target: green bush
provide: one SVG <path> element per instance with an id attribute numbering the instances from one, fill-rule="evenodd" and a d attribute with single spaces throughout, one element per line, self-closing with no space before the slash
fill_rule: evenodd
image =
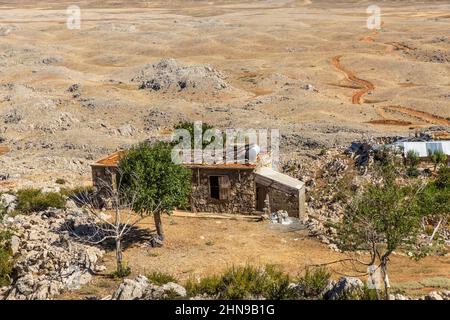
<path id="1" fill-rule="evenodd" d="M 251 266 L 233 267 L 227 270 L 221 275 L 215 275 L 201 279 L 200 282 L 188 281 L 185 288 L 192 297 L 198 294 L 206 294 L 210 296 L 214 296 L 220 299 L 245 299 L 253 297 L 278 300 L 281 299 L 289 299 L 294 297 L 294 290 L 289 287 L 290 277 L 272 266 L 267 266 L 264 268 L 259 268 Z"/>
<path id="2" fill-rule="evenodd" d="M 9 285 L 11 277 L 13 270 L 13 257 L 11 248 L 10 243 L 11 234 L 5 230 L 0 233 L 0 287 Z"/>
<path id="3" fill-rule="evenodd" d="M 195 136 L 194 134 L 195 124 L 191 122 L 183 121 L 185 122 L 181 122 L 174 126 L 174 129 L 177 130 L 182 129 L 186 130 L 190 133 L 191 141 L 191 148 L 194 149 L 194 142 Z M 206 123 L 202 123 L 202 138 L 207 130 L 214 129 L 214 127 Z M 207 148 L 205 147 L 211 143 L 212 142 L 202 140 L 202 149 Z M 225 136 L 223 133 L 222 137 L 223 141 L 223 145 L 225 145 Z M 176 144 L 180 142 L 179 140 L 176 140 L 172 143 Z M 213 138 L 212 143 L 214 140 Z"/>
<path id="4" fill-rule="evenodd" d="M 27 213 L 42 211 L 47 209 L 51 207 L 60 209 L 65 207 L 65 200 L 63 196 L 59 193 L 53 192 L 43 193 L 42 190 L 29 188 L 30 189 L 24 189 L 17 192 L 17 205 L 16 210 L 22 213 L 29 214 Z"/>
<path id="5" fill-rule="evenodd" d="M 171 275 L 166 273 L 160 272 L 155 271 L 147 275 L 148 280 L 152 283 L 156 285 L 163 285 L 167 283 L 172 282 L 176 283 L 178 282 L 176 278 Z"/>
<path id="6" fill-rule="evenodd" d="M 55 183 L 57 184 L 61 184 L 62 185 L 66 183 L 66 180 L 62 178 L 57 178 L 59 179 L 56 179 Z"/>
<path id="7" fill-rule="evenodd" d="M 419 176 L 419 170 L 415 167 L 408 167 L 406 170 L 406 175 L 409 177 L 414 178 Z"/>
<path id="8" fill-rule="evenodd" d="M 409 150 L 406 157 L 406 161 L 410 168 L 416 168 L 420 161 L 420 158 L 417 152 L 413 150 Z"/>
<path id="9" fill-rule="evenodd" d="M 126 263 L 122 263 L 122 266 L 120 271 L 115 271 L 110 273 L 110 277 L 114 279 L 122 279 L 130 275 L 131 273 L 131 269 Z"/>
<path id="10" fill-rule="evenodd" d="M 318 267 L 314 268 L 307 268 L 303 277 L 299 279 L 300 294 L 306 298 L 314 298 L 319 296 L 324 291 L 328 284 L 330 279 L 331 274 L 327 270 L 325 267 Z"/>
<path id="11" fill-rule="evenodd" d="M 364 285 L 363 290 L 362 296 L 358 298 L 360 299 L 358 300 L 380 300 L 377 293 L 376 289 L 370 288 L 366 286 L 368 285 Z"/>
<path id="12" fill-rule="evenodd" d="M 76 186 L 78 187 L 70 188 L 61 188 L 60 190 L 60 194 L 66 197 L 70 198 L 77 197 L 81 197 L 84 195 L 88 195 L 93 193 L 94 192 L 94 188 L 91 186 Z"/>

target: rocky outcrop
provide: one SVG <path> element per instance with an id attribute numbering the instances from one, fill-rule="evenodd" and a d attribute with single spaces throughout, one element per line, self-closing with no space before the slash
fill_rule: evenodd
<path id="1" fill-rule="evenodd" d="M 419 299 L 420 300 L 450 300 L 450 290 L 447 290 L 443 291 L 435 291 L 431 292 L 424 296 Z"/>
<path id="2" fill-rule="evenodd" d="M 186 289 L 180 285 L 172 282 L 167 283 L 161 286 L 150 283 L 146 277 L 142 275 L 140 275 L 134 279 L 125 279 L 114 293 L 111 300 L 157 300 L 187 297 Z"/>
<path id="3" fill-rule="evenodd" d="M 0 195 L 0 208 L 4 208 L 5 209 L 7 213 L 9 213 L 15 210 L 17 197 L 11 194 L 5 193 L 4 193 Z"/>
<path id="4" fill-rule="evenodd" d="M 329 282 L 328 290 L 325 292 L 324 297 L 327 300 L 340 300 L 355 299 L 362 296 L 363 292 L 364 284 L 360 279 L 352 277 L 341 277 L 337 282 L 333 281 Z"/>
<path id="5" fill-rule="evenodd" d="M 13 217 L 7 217 L 1 226 L 3 228 L 10 228 L 14 233 L 11 239 L 11 247 L 15 256 L 14 269 L 15 276 L 10 287 L 3 290 L 3 298 L 17 300 L 49 299 L 66 290 L 74 290 L 89 282 L 93 274 L 98 268 L 97 264 L 104 252 L 98 248 L 77 242 L 70 235 L 65 226 L 77 214 L 55 209 L 51 209 L 39 213 L 28 215 L 20 215 Z"/>
<path id="6" fill-rule="evenodd" d="M 164 91 L 173 90 L 178 92 L 188 90 L 200 90 L 205 92 L 210 91 L 219 91 L 229 88 L 229 85 L 226 83 L 224 75 L 210 66 L 196 65 L 186 65 L 174 59 L 163 59 L 155 63 L 147 65 L 131 80 L 140 83 L 140 89 L 149 89 L 153 91 Z"/>

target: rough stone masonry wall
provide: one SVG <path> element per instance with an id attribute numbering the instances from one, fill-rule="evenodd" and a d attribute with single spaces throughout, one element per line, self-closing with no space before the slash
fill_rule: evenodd
<path id="1" fill-rule="evenodd" d="M 298 194 L 289 194 L 279 190 L 268 187 L 267 191 L 269 195 L 271 212 L 275 212 L 279 210 L 284 210 L 288 212 L 289 216 L 293 217 L 297 217 L 301 219 L 305 219 L 304 200 L 305 202 L 304 195 L 304 190 L 299 192 Z"/>
<path id="2" fill-rule="evenodd" d="M 290 216 L 298 217 L 299 213 L 299 201 L 298 196 L 290 195 L 276 189 L 268 187 L 267 192 L 269 196 L 270 202 L 270 208 L 273 213 L 279 210 L 283 210 L 287 211 Z"/>
<path id="3" fill-rule="evenodd" d="M 117 170 L 118 169 L 114 167 L 100 166 L 92 166 L 92 176 L 93 186 L 97 188 L 98 188 L 105 185 L 110 186 L 112 186 Z"/>
<path id="4" fill-rule="evenodd" d="M 193 212 L 206 212 L 229 213 L 251 214 L 255 212 L 256 199 L 254 175 L 252 170 L 235 170 L 227 169 L 223 170 L 213 169 L 201 169 L 193 168 L 191 203 Z M 228 200 L 221 200 L 210 198 L 209 181 L 209 176 L 213 176 L 228 175 L 230 182 L 230 188 Z"/>

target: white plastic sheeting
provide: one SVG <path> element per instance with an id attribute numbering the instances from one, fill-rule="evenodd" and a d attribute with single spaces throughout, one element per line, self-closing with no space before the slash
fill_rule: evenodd
<path id="1" fill-rule="evenodd" d="M 413 151 L 420 157 L 427 157 L 429 154 L 429 149 L 431 153 L 438 151 L 441 151 L 446 154 L 450 156 L 450 141 L 430 141 L 426 142 L 398 142 L 394 144 L 401 148 L 405 157 L 409 151 Z"/>

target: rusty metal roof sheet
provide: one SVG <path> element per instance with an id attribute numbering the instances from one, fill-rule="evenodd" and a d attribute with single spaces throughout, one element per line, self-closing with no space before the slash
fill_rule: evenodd
<path id="1" fill-rule="evenodd" d="M 122 157 L 126 154 L 126 151 L 118 151 L 96 161 L 93 165 L 94 166 L 102 166 L 113 167 L 117 167 L 118 163 Z"/>
<path id="2" fill-rule="evenodd" d="M 227 164 L 227 163 L 212 164 L 202 163 L 184 163 L 183 165 L 189 168 L 196 168 L 227 169 L 256 169 L 256 164 L 232 163 Z M 96 161 L 92 166 L 118 167 L 117 166 L 121 158 L 125 155 L 127 151 L 118 151 Z"/>

